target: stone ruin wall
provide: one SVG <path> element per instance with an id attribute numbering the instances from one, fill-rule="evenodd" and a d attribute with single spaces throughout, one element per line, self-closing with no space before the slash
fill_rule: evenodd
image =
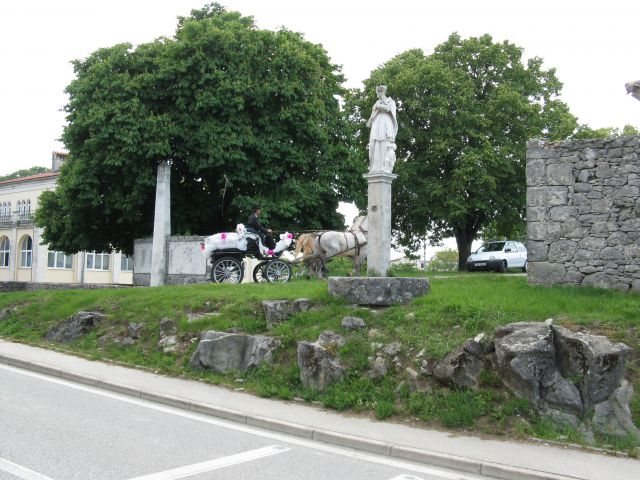
<path id="1" fill-rule="evenodd" d="M 527 243 L 529 267 L 529 284 L 567 284 L 640 291 L 640 135 L 615 138 L 553 142 L 534 140 L 528 142 L 526 171 L 527 189 Z"/>

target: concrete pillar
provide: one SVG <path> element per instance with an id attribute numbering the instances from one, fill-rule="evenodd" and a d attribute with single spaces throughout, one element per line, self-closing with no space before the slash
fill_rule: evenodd
<path id="1" fill-rule="evenodd" d="M 169 164 L 165 161 L 159 164 L 157 171 L 156 197 L 155 202 L 154 225 L 152 250 L 151 265 L 150 286 L 160 286 L 165 284 L 167 272 L 167 239 L 171 234 L 171 230 L 170 219 L 171 215 L 170 206 L 170 179 L 171 173 Z"/>
<path id="2" fill-rule="evenodd" d="M 390 260 L 391 236 L 391 183 L 398 176 L 391 173 L 381 172 L 376 172 L 363 175 L 368 180 L 368 232 L 367 255 L 367 273 L 371 276 L 387 276 Z"/>

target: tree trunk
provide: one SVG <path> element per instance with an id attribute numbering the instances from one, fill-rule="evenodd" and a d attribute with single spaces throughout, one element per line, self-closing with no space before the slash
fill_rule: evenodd
<path id="1" fill-rule="evenodd" d="M 466 271 L 466 263 L 467 259 L 471 253 L 471 248 L 473 240 L 474 240 L 475 232 L 468 231 L 464 230 L 455 230 L 455 236 L 459 255 L 458 266 L 458 271 Z"/>

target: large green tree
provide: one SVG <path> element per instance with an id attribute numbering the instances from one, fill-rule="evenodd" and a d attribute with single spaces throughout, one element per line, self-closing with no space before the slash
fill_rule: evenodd
<path id="1" fill-rule="evenodd" d="M 130 253 L 133 239 L 152 232 L 156 167 L 163 159 L 170 162 L 172 171 L 172 228 L 174 232 L 208 233 L 228 229 L 245 220 L 253 203 L 262 204 L 268 223 L 275 229 L 329 228 L 341 226 L 344 219 L 335 211 L 339 200 L 349 200 L 362 189 L 363 164 L 349 161 L 348 125 L 335 97 L 343 93 L 340 69 L 331 63 L 324 48 L 285 28 L 275 32 L 256 28 L 253 19 L 214 4 L 180 18 L 175 36 L 135 47 L 124 44 L 98 50 L 86 58 L 73 62 L 76 76 L 67 89 L 70 99 L 66 107 L 68 122 L 62 137 L 70 156 L 61 170 L 57 191 L 43 194 L 37 220 L 45 229 L 43 238 L 52 248 L 65 251 L 121 249 Z"/>
<path id="2" fill-rule="evenodd" d="M 459 253 L 459 268 L 463 268 L 470 251 L 472 242 L 481 230 L 489 225 L 507 236 L 512 226 L 522 222 L 525 209 L 525 155 L 527 139 L 534 137 L 565 138 L 576 128 L 576 120 L 558 97 L 561 87 L 553 69 L 544 70 L 540 58 L 534 57 L 524 63 L 522 49 L 506 41 L 496 44 L 488 34 L 478 38 L 464 39 L 453 33 L 446 42 L 438 46 L 430 56 L 420 50 L 409 50 L 395 57 L 371 73 L 362 91 L 352 91 L 347 97 L 347 108 L 352 120 L 359 126 L 362 149 L 366 145 L 368 134 L 365 123 L 375 99 L 375 85 L 386 84 L 390 96 L 396 100 L 398 122 L 396 180 L 394 184 L 392 229 L 399 244 L 412 251 L 428 233 L 433 244 L 446 236 L 455 236 Z"/>

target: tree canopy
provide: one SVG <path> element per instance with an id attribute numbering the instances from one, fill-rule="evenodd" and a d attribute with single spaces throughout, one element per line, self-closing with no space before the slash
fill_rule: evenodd
<path id="1" fill-rule="evenodd" d="M 399 176 L 393 185 L 394 193 L 392 228 L 398 243 L 412 251 L 429 231 L 432 244 L 447 236 L 455 236 L 460 254 L 459 267 L 463 266 L 470 252 L 472 241 L 483 228 L 491 225 L 507 236 L 512 226 L 522 222 L 525 211 L 525 162 L 526 142 L 529 138 L 543 136 L 554 139 L 564 139 L 575 130 L 576 121 L 566 104 L 558 99 L 561 87 L 553 69 L 544 70 L 542 59 L 535 57 L 524 62 L 522 49 L 506 41 L 496 44 L 491 36 L 463 39 L 458 34 L 453 34 L 430 55 L 418 49 L 401 53 L 371 73 L 362 91 L 350 91 L 346 103 L 350 118 L 358 125 L 361 147 L 366 145 L 368 136 L 365 123 L 375 99 L 375 85 L 388 85 L 388 95 L 397 100 L 399 131 L 396 139 L 398 161 L 394 172 Z"/>
<path id="2" fill-rule="evenodd" d="M 613 127 L 592 128 L 585 124 L 578 126 L 575 132 L 570 137 L 574 139 L 592 139 L 614 137 L 618 137 L 622 135 L 636 135 L 640 133 L 640 131 L 635 127 L 629 124 L 625 125 L 621 131 L 619 128 Z"/>
<path id="3" fill-rule="evenodd" d="M 338 66 L 333 65 L 322 47 L 306 41 L 300 34 L 284 29 L 273 31 L 257 29 L 253 19 L 212 4 L 179 19 L 175 36 L 136 46 L 122 44 L 97 50 L 84 59 L 73 62 L 76 77 L 66 89 L 70 102 L 65 106 L 68 121 L 62 139 L 70 154 L 61 170 L 57 190 L 42 194 L 37 223 L 44 228 L 43 240 L 53 249 L 66 251 L 119 249 L 131 253 L 133 239 L 152 234 L 157 164 L 165 160 L 171 163 L 172 231 L 205 234 L 234 227 L 236 223 L 246 221 L 251 205 L 258 202 L 264 208 L 264 218 L 274 229 L 329 228 L 342 227 L 343 218 L 336 211 L 339 200 L 349 200 L 364 187 L 361 176 L 366 166 L 349 161 L 348 127 L 337 101 L 343 79 Z"/>
<path id="4" fill-rule="evenodd" d="M 42 173 L 50 172 L 49 168 L 38 166 L 34 166 L 27 169 L 20 169 L 9 174 L 0 177 L 0 181 L 15 179 Z"/>

